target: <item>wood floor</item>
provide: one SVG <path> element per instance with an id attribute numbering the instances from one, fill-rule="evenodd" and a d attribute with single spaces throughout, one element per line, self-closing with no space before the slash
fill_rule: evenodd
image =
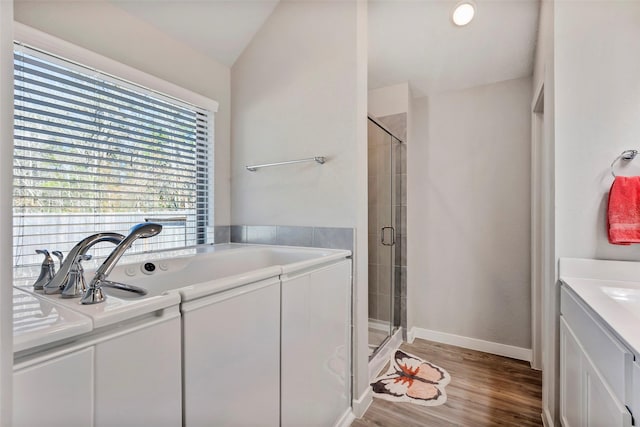
<path id="1" fill-rule="evenodd" d="M 541 372 L 532 370 L 528 363 L 463 348 L 418 339 L 412 344 L 403 344 L 400 348 L 447 370 L 451 376 L 451 383 L 445 388 L 448 398 L 447 402 L 440 406 L 428 407 L 407 403 L 397 403 L 374 398 L 373 402 L 363 418 L 354 422 L 351 427 L 359 427 L 458 426 L 541 426 Z"/>

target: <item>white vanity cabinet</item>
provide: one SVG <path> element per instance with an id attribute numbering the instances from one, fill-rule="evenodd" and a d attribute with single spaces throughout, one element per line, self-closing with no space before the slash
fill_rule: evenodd
<path id="1" fill-rule="evenodd" d="M 633 361 L 633 354 L 606 329 L 585 304 L 564 285 L 561 289 L 560 350 L 560 411 L 562 426 L 567 427 L 591 426 L 596 427 L 626 427 L 632 425 L 632 416 L 627 408 L 632 381 L 629 374 Z"/>
<path id="2" fill-rule="evenodd" d="M 182 303 L 184 360 L 184 418 L 186 427 L 210 426 L 241 427 L 276 427 L 279 423 L 280 381 L 280 281 L 275 277 Z"/>
<path id="3" fill-rule="evenodd" d="M 78 337 L 76 341 L 33 354 L 19 355 L 14 366 L 14 395 L 13 410 L 14 426 L 45 426 L 120 427 L 149 425 L 168 427 L 179 427 L 182 423 L 180 324 L 179 308 L 175 306 L 154 313 Z"/>
<path id="4" fill-rule="evenodd" d="M 345 260 L 308 271 L 296 271 L 282 275 L 282 322 L 281 423 L 282 427 L 313 426 L 324 427 L 334 425 L 350 409 L 349 346 L 350 340 L 349 329 L 351 266 L 351 260 Z"/>

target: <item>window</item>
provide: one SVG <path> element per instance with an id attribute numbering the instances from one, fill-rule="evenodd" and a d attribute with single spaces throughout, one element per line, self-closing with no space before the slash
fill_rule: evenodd
<path id="1" fill-rule="evenodd" d="M 96 232 L 111 231 L 125 234 L 132 225 L 147 221 L 158 222 L 164 225 L 163 232 L 152 238 L 138 241 L 129 251 L 135 252 L 182 247 L 208 242 L 207 227 L 211 223 L 210 178 L 212 171 L 212 112 L 134 84 L 17 43 L 14 52 L 15 81 L 14 182 L 14 267 L 39 265 L 43 259 L 34 249 L 62 250 L 65 254 L 81 239 Z M 106 256 L 113 247 L 97 246 L 94 255 Z"/>

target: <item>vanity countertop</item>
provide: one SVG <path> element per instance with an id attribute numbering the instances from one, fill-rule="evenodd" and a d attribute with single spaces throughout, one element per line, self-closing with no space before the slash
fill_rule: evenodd
<path id="1" fill-rule="evenodd" d="M 640 262 L 594 260 L 588 259 L 560 258 L 559 278 L 598 315 L 615 335 L 623 341 L 636 356 L 640 358 Z"/>

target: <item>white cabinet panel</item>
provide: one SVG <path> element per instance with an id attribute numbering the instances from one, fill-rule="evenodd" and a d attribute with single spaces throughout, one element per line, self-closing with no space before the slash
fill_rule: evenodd
<path id="1" fill-rule="evenodd" d="M 629 401 L 630 408 L 633 414 L 636 414 L 635 418 L 640 417 L 640 365 L 638 361 L 631 363 L 631 371 L 632 383 Z"/>
<path id="2" fill-rule="evenodd" d="M 187 427 L 207 426 L 244 427 L 276 427 L 279 423 L 280 322 L 280 285 L 277 279 L 257 283 L 183 304 L 184 385 L 185 423 Z"/>
<path id="3" fill-rule="evenodd" d="M 631 388 L 631 375 L 623 374 L 629 370 L 630 354 L 596 322 L 594 318 L 563 288 L 562 314 L 560 318 L 560 407 L 562 426 L 567 427 L 629 427 L 633 424 L 631 414 L 624 404 L 627 397 L 626 390 Z M 602 355 L 611 355 L 608 359 Z M 596 337 L 599 341 L 596 346 Z"/>
<path id="4" fill-rule="evenodd" d="M 586 410 L 586 425 L 590 427 L 615 427 L 613 426 L 627 427 L 631 427 L 631 415 L 623 405 L 618 401 L 601 376 L 591 363 L 587 360 L 585 372 Z"/>
<path id="5" fill-rule="evenodd" d="M 561 391 L 560 402 L 560 408 L 562 423 L 565 427 L 579 427 L 583 425 L 582 418 L 582 414 L 584 409 L 583 402 L 583 386 L 582 382 L 583 372 L 583 359 L 580 347 L 575 337 L 563 318 L 561 318 L 560 329 L 560 338 L 561 342 L 560 347 L 560 387 Z"/>
<path id="6" fill-rule="evenodd" d="M 349 315 L 351 262 L 346 260 L 324 268 L 288 278 L 284 276 L 282 284 L 282 382 L 281 425 L 285 427 L 312 426 L 324 427 L 333 425 L 350 406 L 349 359 Z"/>
<path id="7" fill-rule="evenodd" d="M 13 409 L 13 427 L 32 427 L 36 426 L 59 427 L 70 427 L 75 426 L 88 427 L 93 426 L 93 410 L 94 388 L 93 373 L 94 349 L 90 347 L 73 353 L 51 359 L 23 369 L 19 369 L 14 372 Z"/>
<path id="8" fill-rule="evenodd" d="M 583 302 L 563 286 L 561 290 L 561 313 L 571 327 L 576 338 L 580 343 L 585 352 L 597 367 L 603 378 L 619 400 L 624 402 L 625 396 L 626 366 L 627 362 L 633 359 L 632 353 L 628 350 L 601 325 Z"/>
<path id="9" fill-rule="evenodd" d="M 134 427 L 143 426 L 166 427 L 179 427 L 182 422 L 180 317 L 170 319 L 99 342 L 96 347 L 96 427 Z"/>

